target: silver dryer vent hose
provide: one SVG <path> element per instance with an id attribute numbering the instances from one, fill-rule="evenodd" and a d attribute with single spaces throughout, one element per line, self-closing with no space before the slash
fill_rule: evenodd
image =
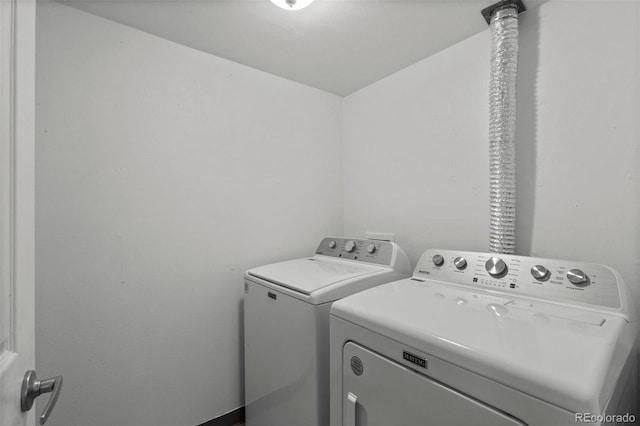
<path id="1" fill-rule="evenodd" d="M 516 84 L 518 60 L 518 13 L 515 7 L 508 7 L 495 11 L 491 17 L 490 26 L 492 42 L 491 54 L 489 139 L 490 151 L 490 237 L 489 248 L 491 252 L 510 254 L 515 253 L 516 209 L 516 166 L 515 162 L 516 150 Z"/>

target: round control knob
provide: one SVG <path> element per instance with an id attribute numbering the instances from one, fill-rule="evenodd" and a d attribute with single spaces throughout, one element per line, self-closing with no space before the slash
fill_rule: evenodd
<path id="1" fill-rule="evenodd" d="M 372 243 L 368 245 L 366 251 L 371 254 L 375 253 L 376 249 L 376 248 L 375 244 Z"/>
<path id="2" fill-rule="evenodd" d="M 456 257 L 453 262 L 455 266 L 458 270 L 464 270 L 467 266 L 467 260 L 462 257 Z"/>
<path id="3" fill-rule="evenodd" d="M 352 252 L 354 251 L 356 247 L 356 243 L 354 241 L 350 240 L 346 242 L 345 246 L 345 250 L 348 252 Z"/>
<path id="4" fill-rule="evenodd" d="M 586 284 L 588 281 L 588 277 L 582 270 L 578 269 L 571 269 L 566 274 L 568 279 L 572 284 L 577 285 Z"/>
<path id="5" fill-rule="evenodd" d="M 485 267 L 487 271 L 492 277 L 499 278 L 504 276 L 508 272 L 508 268 L 505 262 L 497 257 L 492 257 L 485 263 Z"/>
<path id="6" fill-rule="evenodd" d="M 435 266 L 442 266 L 444 263 L 444 259 L 442 255 L 437 254 L 432 257 L 432 260 Z"/>
<path id="7" fill-rule="evenodd" d="M 337 244 L 335 240 L 331 240 L 328 245 L 328 246 L 330 249 L 334 249 L 335 248 Z"/>
<path id="8" fill-rule="evenodd" d="M 532 276 L 538 281 L 546 281 L 550 276 L 550 271 L 545 267 L 541 265 L 534 265 L 536 266 L 532 267 L 530 271 Z"/>

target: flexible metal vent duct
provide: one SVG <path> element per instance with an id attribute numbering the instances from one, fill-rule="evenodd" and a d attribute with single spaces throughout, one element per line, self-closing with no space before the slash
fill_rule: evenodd
<path id="1" fill-rule="evenodd" d="M 490 155 L 490 237 L 489 248 L 491 252 L 511 254 L 515 252 L 516 236 L 516 146 L 516 84 L 518 61 L 518 7 L 507 4 L 492 11 L 490 19 L 490 27 L 492 42 L 490 88 L 490 120 L 489 133 Z"/>

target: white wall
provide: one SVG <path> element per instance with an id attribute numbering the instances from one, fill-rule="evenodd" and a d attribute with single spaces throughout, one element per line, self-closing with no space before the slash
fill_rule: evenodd
<path id="1" fill-rule="evenodd" d="M 523 15 L 521 21 L 518 128 L 518 253 L 599 262 L 617 268 L 634 287 L 639 283 L 639 219 L 638 198 L 640 90 L 640 3 L 636 1 L 577 2 L 553 1 Z M 490 43 L 488 30 L 370 86 L 344 99 L 345 234 L 360 234 L 366 231 L 394 232 L 414 263 L 428 246 L 486 251 L 488 246 L 488 90 Z"/>
<path id="2" fill-rule="evenodd" d="M 64 373 L 64 389 L 48 425 L 196 425 L 243 405 L 241 361 L 242 274 L 248 267 L 312 253 L 321 236 L 342 233 L 341 98 L 267 74 L 56 4 L 39 3 L 37 45 L 37 192 L 36 196 L 37 296 L 37 368 L 40 378 Z"/>

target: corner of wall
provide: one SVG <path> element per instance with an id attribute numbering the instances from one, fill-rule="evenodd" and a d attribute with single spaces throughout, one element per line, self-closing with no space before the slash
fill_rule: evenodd
<path id="1" fill-rule="evenodd" d="M 346 185 L 345 176 L 345 152 L 344 119 L 344 104 L 346 96 L 342 96 L 339 100 L 339 137 L 340 153 L 342 176 L 342 184 L 340 188 L 342 192 L 341 196 L 342 202 L 342 218 L 341 216 L 342 227 L 341 231 L 343 236 L 346 235 L 346 228 L 345 224 L 346 212 L 346 198 L 345 183 Z"/>

